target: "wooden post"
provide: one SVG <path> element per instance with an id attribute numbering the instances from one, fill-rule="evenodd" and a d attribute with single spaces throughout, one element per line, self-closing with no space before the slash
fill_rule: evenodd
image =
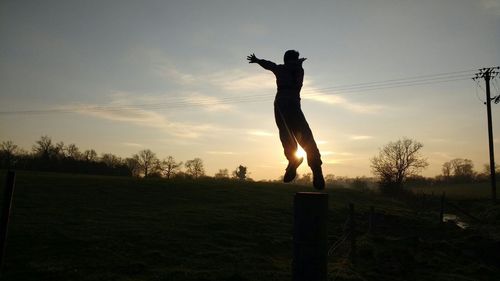
<path id="1" fill-rule="evenodd" d="M 8 171 L 7 175 L 6 184 L 3 197 L 1 218 L 0 225 L 1 229 L 0 230 L 0 248 L 1 252 L 0 255 L 0 270 L 3 265 L 3 261 L 6 245 L 6 241 L 8 228 L 8 224 L 10 215 L 12 199 L 15 183 L 15 177 L 16 175 L 14 171 Z"/>
<path id="2" fill-rule="evenodd" d="M 353 203 L 349 203 L 349 232 L 350 248 L 350 252 L 349 257 L 352 263 L 354 264 L 356 259 L 356 227 L 355 220 L 354 205 Z"/>
<path id="3" fill-rule="evenodd" d="M 299 192 L 295 194 L 294 201 L 293 254 L 292 273 L 293 277 L 293 281 L 327 281 L 327 237 L 328 194 L 316 192 Z"/>
<path id="4" fill-rule="evenodd" d="M 445 192 L 443 192 L 441 197 L 440 204 L 440 223 L 443 224 L 444 212 L 445 196 Z"/>

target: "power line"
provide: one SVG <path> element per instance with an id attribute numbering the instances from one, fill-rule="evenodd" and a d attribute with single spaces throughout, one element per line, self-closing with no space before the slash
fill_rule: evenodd
<path id="1" fill-rule="evenodd" d="M 440 83 L 450 82 L 455 81 L 466 80 L 470 79 L 470 75 L 464 75 L 462 76 L 456 77 L 452 79 L 431 79 L 414 81 L 403 83 L 396 83 L 383 85 L 379 85 L 370 87 L 360 88 L 344 89 L 340 90 L 338 94 L 353 93 L 385 89 L 397 88 L 402 87 L 406 87 L 422 85 L 426 85 Z M 330 91 L 318 91 L 321 93 L 335 93 Z"/>
<path id="2" fill-rule="evenodd" d="M 132 105 L 108 105 L 80 106 L 60 108 L 4 111 L 0 111 L 0 115 L 4 115 L 23 114 L 27 115 L 46 114 L 69 113 L 77 113 L 82 111 L 89 112 L 116 112 L 130 110 L 147 110 L 176 109 L 189 107 L 212 106 L 220 106 L 228 104 L 242 103 L 261 102 L 274 99 L 274 95 L 266 94 L 226 97 L 215 99 L 210 97 L 206 98 L 196 99 L 193 97 L 179 97 L 165 98 L 165 101 L 160 103 L 147 103 Z M 319 88 L 304 88 L 302 93 L 310 97 L 322 95 L 337 95 L 403 87 L 407 87 L 440 83 L 444 83 L 470 79 L 472 69 L 460 71 L 408 77 L 380 81 L 376 81 Z"/>
<path id="3" fill-rule="evenodd" d="M 341 90 L 359 88 L 363 88 L 373 86 L 382 86 L 386 84 L 394 84 L 392 83 L 400 84 L 416 82 L 421 81 L 441 79 L 456 77 L 466 77 L 464 76 L 470 77 L 471 73 L 476 70 L 467 70 L 463 71 L 459 71 L 453 72 L 424 75 L 402 78 L 379 81 L 360 83 L 335 86 L 317 89 L 320 90 L 333 89 L 337 90 Z"/>
<path id="4" fill-rule="evenodd" d="M 266 93 L 265 95 L 234 97 L 223 98 L 216 101 L 205 99 L 194 101 L 187 99 L 168 103 L 145 104 L 121 106 L 89 106 L 85 108 L 80 107 L 75 109 L 67 108 L 64 109 L 58 108 L 43 110 L 28 110 L 8 111 L 0 112 L 1 115 L 10 114 L 32 114 L 55 113 L 71 113 L 85 110 L 88 111 L 115 111 L 135 109 L 155 109 L 180 108 L 196 106 L 213 106 L 234 103 L 261 102 L 260 101 L 272 100 L 274 97 Z M 371 91 L 375 90 L 422 85 L 449 82 L 453 81 L 466 80 L 465 76 L 464 78 L 435 81 L 421 81 L 417 83 L 391 85 L 387 85 L 379 87 L 366 88 L 361 90 L 345 90 L 341 92 L 321 91 L 321 92 L 310 89 L 303 92 L 305 94 L 312 93 L 308 96 L 312 96 L 324 94 L 343 94 L 351 92 Z"/>
<path id="5" fill-rule="evenodd" d="M 478 88 L 482 88 L 480 84 L 477 80 L 474 80 L 475 84 L 475 88 L 474 86 L 475 90 L 476 98 L 483 104 L 485 104 L 485 101 L 480 98 L 482 97 L 480 97 L 478 92 Z"/>
<path id="6" fill-rule="evenodd" d="M 493 84 L 497 92 L 496 91 L 496 96 L 491 99 L 493 100 L 495 104 L 499 104 L 500 102 L 500 91 L 497 85 L 497 84 L 496 80 L 492 80 L 493 82 Z"/>

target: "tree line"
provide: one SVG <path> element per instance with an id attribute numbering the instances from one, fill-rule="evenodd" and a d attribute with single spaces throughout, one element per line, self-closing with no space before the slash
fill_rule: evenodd
<path id="1" fill-rule="evenodd" d="M 475 172 L 473 161 L 469 159 L 457 158 L 453 159 L 442 164 L 442 174 L 432 178 L 425 178 L 419 175 L 428 165 L 427 159 L 420 153 L 423 147 L 422 143 L 412 139 L 407 138 L 403 138 L 397 141 L 391 142 L 380 148 L 378 155 L 370 159 L 372 172 L 377 176 L 380 190 L 391 193 L 401 191 L 406 184 L 413 183 L 431 185 L 437 183 L 467 183 L 488 181 L 490 172 L 489 165 L 485 164 L 482 172 Z M 499 167 L 496 165 L 495 169 L 497 174 L 500 170 Z"/>
<path id="2" fill-rule="evenodd" d="M 143 177 L 154 177 L 170 179 L 177 178 L 189 178 L 196 179 L 207 177 L 202 158 L 196 158 L 182 162 L 171 156 L 161 159 L 149 149 L 142 150 L 130 157 L 122 158 L 110 153 L 103 153 L 99 155 L 94 149 L 81 150 L 76 144 L 65 144 L 61 142 L 53 142 L 49 136 L 42 136 L 32 147 L 31 151 L 24 150 L 16 145 L 11 141 L 1 141 L 0 146 L 0 169 L 11 169 L 109 175 Z M 325 175 L 325 182 L 330 185 L 357 187 L 363 189 L 376 182 L 382 191 L 395 192 L 410 184 L 463 183 L 481 182 L 489 180 L 489 165 L 485 164 L 481 172 L 475 172 L 473 163 L 470 159 L 456 158 L 442 164 L 442 173 L 433 178 L 425 178 L 419 175 L 428 165 L 427 159 L 421 154 L 423 144 L 415 140 L 407 138 L 403 138 L 394 142 L 390 142 L 380 149 L 378 155 L 370 159 L 372 172 L 377 178 L 356 177 L 352 179 L 344 177 L 337 177 L 331 174 Z M 213 178 L 220 179 L 229 179 L 250 180 L 246 166 L 240 165 L 235 170 L 219 169 Z M 310 185 L 313 179 L 310 172 L 296 178 L 295 183 L 299 184 Z M 500 172 L 498 165 L 495 171 Z"/>
<path id="3" fill-rule="evenodd" d="M 327 185 L 353 188 L 362 190 L 377 187 L 383 192 L 388 193 L 397 193 L 404 190 L 403 188 L 409 186 L 426 186 L 443 183 L 463 183 L 486 182 L 490 180 L 490 174 L 489 165 L 485 164 L 482 171 L 476 173 L 472 159 L 456 158 L 442 164 L 442 173 L 434 177 L 424 177 L 419 174 L 429 165 L 426 158 L 422 155 L 421 151 L 423 147 L 422 143 L 413 139 L 405 137 L 396 141 L 390 142 L 381 148 L 378 154 L 370 159 L 372 173 L 375 175 L 375 178 L 361 177 L 350 178 L 346 177 L 340 177 L 329 174 L 325 175 L 325 181 Z M 310 185 L 312 182 L 312 173 L 306 173 L 298 176 L 293 182 L 297 184 Z M 500 168 L 497 164 L 496 169 L 496 173 L 500 173 Z"/>
<path id="4" fill-rule="evenodd" d="M 75 144 L 64 144 L 64 142 L 53 142 L 49 136 L 43 136 L 35 142 L 30 152 L 9 141 L 1 141 L 0 146 L 0 169 L 12 169 L 91 174 L 142 177 L 158 177 L 170 179 L 175 178 L 187 178 L 198 179 L 206 176 L 203 160 L 199 157 L 184 162 L 178 161 L 173 157 L 169 156 L 163 159 L 158 158 L 155 153 L 148 149 L 142 150 L 130 157 L 123 158 L 110 153 L 103 153 L 99 155 L 94 149 L 82 150 Z M 246 166 L 240 165 L 232 172 L 231 177 L 242 180 L 249 180 Z M 228 169 L 222 169 L 214 177 L 219 178 L 230 178 Z"/>

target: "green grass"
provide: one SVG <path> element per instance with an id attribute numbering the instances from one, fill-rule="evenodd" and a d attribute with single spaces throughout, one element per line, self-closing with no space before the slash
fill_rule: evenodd
<path id="1" fill-rule="evenodd" d="M 27 172 L 18 172 L 2 280 L 171 280 L 192 281 L 291 280 L 293 204 L 293 195 L 299 191 L 312 191 L 307 187 L 279 184 L 208 180 L 196 181 L 171 181 Z M 472 230 L 462 231 L 450 225 L 440 227 L 435 213 L 416 213 L 407 203 L 368 192 L 364 193 L 346 189 L 329 189 L 329 245 L 343 235 L 349 201 L 355 203 L 359 238 L 357 263 L 353 265 L 346 259 L 347 251 L 343 246 L 329 258 L 329 279 L 334 280 L 493 280 L 499 275 L 497 243 L 481 236 Z M 369 206 L 375 206 L 377 214 L 375 233 L 366 235 Z"/>

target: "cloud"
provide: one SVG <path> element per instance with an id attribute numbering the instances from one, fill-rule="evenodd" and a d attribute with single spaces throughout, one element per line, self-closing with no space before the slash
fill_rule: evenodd
<path id="1" fill-rule="evenodd" d="M 142 127 L 147 127 L 161 130 L 171 135 L 183 138 L 199 138 L 203 133 L 211 132 L 220 129 L 210 124 L 196 124 L 190 123 L 172 122 L 166 119 L 165 116 L 153 111 L 149 111 L 141 109 L 124 107 L 116 108 L 117 107 L 107 108 L 102 106 L 81 104 L 79 105 L 74 105 L 61 107 L 61 109 L 74 111 L 81 114 L 91 116 L 102 119 L 119 122 L 123 122 Z"/>
<path id="2" fill-rule="evenodd" d="M 365 156 L 344 151 L 345 152 L 327 151 L 321 151 L 322 159 L 323 163 L 329 165 L 333 165 L 344 164 L 350 162 L 354 162 L 366 160 Z"/>
<path id="3" fill-rule="evenodd" d="M 182 71 L 174 62 L 163 50 L 156 48 L 136 47 L 132 56 L 134 64 L 142 64 L 144 63 L 150 66 L 150 70 L 153 74 L 167 79 L 171 82 L 178 84 L 184 85 L 188 85 L 196 82 L 196 78 L 193 74 Z"/>
<path id="4" fill-rule="evenodd" d="M 349 139 L 354 140 L 367 140 L 375 138 L 373 136 L 363 135 L 354 135 L 349 137 L 351 138 Z"/>
<path id="5" fill-rule="evenodd" d="M 262 99 L 268 97 L 272 99 L 276 90 L 276 84 L 274 76 L 269 71 L 257 72 L 251 71 L 251 72 L 238 69 L 223 71 L 208 75 L 202 78 L 216 87 L 220 87 L 223 91 L 235 93 L 259 93 L 259 95 L 253 97 L 256 99 Z M 354 103 L 346 98 L 338 95 L 320 93 L 312 87 L 307 87 L 312 83 L 306 80 L 304 89 L 301 94 L 302 99 L 310 100 L 322 103 L 341 107 L 357 113 L 370 114 L 374 114 L 380 112 L 384 106 L 376 105 L 370 105 Z"/>
<path id="6" fill-rule="evenodd" d="M 158 57 L 155 61 L 155 67 L 160 75 L 175 83 L 185 86 L 194 87 L 202 87 L 208 84 L 214 87 L 220 91 L 228 93 L 230 99 L 226 100 L 226 104 L 233 102 L 266 99 L 266 98 L 273 99 L 276 88 L 276 84 L 274 76 L 271 72 L 262 70 L 256 71 L 255 69 L 249 70 L 237 68 L 210 73 L 200 74 L 187 73 L 182 71 L 166 56 L 158 52 L 152 52 L 152 55 Z M 358 104 L 338 95 L 324 94 L 308 86 L 312 84 L 310 79 L 305 81 L 304 89 L 301 94 L 302 98 L 322 103 L 341 107 L 353 112 L 367 114 L 372 114 L 380 112 L 383 108 L 381 105 L 374 105 Z M 225 110 L 227 107 L 214 107 L 218 110 L 221 109 Z M 238 94 L 241 99 L 237 99 Z"/>
<path id="7" fill-rule="evenodd" d="M 328 94 L 324 94 L 316 92 L 313 90 L 305 90 L 301 96 L 303 99 L 310 100 L 331 105 L 337 106 L 357 113 L 368 114 L 373 114 L 378 113 L 384 108 L 379 105 L 370 105 L 360 104 L 354 103 L 343 97 L 338 95 Z"/>
<path id="8" fill-rule="evenodd" d="M 433 158 L 449 160 L 453 158 L 451 155 L 445 152 L 435 151 L 430 153 L 433 157 Z"/>
<path id="9" fill-rule="evenodd" d="M 121 144 L 121 145 L 131 147 L 136 147 L 138 148 L 145 147 L 141 144 L 128 142 L 124 142 L 122 143 Z"/>
<path id="10" fill-rule="evenodd" d="M 264 137 L 270 137 L 276 135 L 274 134 L 266 131 L 258 130 L 251 130 L 247 132 L 247 134 L 255 136 Z"/>
<path id="11" fill-rule="evenodd" d="M 181 91 L 192 90 L 196 92 L 207 91 L 207 86 L 212 87 L 211 92 L 217 93 L 221 98 L 217 100 L 214 96 L 209 97 L 213 100 L 212 105 L 217 104 L 216 110 L 227 110 L 232 102 L 236 102 L 258 100 L 265 98 L 273 99 L 276 88 L 275 80 L 273 74 L 267 71 L 250 71 L 236 68 L 207 73 L 189 73 L 181 70 L 165 56 L 156 55 L 159 56 L 158 62 L 154 63 L 154 69 L 160 76 L 177 85 Z M 221 100 L 225 100 L 224 106 L 220 106 Z M 194 97 L 190 101 L 199 102 Z M 204 95 L 204 99 L 210 96 Z"/>
<path id="12" fill-rule="evenodd" d="M 209 154 L 220 155 L 235 155 L 236 153 L 229 151 L 208 151 L 205 153 Z"/>
<path id="13" fill-rule="evenodd" d="M 211 96 L 201 94 L 197 93 L 193 93 L 186 97 L 186 102 L 190 103 L 191 105 L 195 105 L 202 106 L 203 109 L 207 111 L 230 111 L 234 107 L 229 104 L 227 104 L 224 100 Z"/>
<path id="14" fill-rule="evenodd" d="M 357 113 L 368 114 L 375 114 L 380 112 L 384 107 L 380 105 L 372 104 L 365 104 L 355 103 L 342 96 L 338 94 L 326 94 L 321 92 L 317 90 L 318 88 L 312 86 L 313 82 L 309 79 L 304 82 L 304 86 L 301 95 L 302 99 L 310 100 L 326 104 L 337 106 Z"/>
<path id="15" fill-rule="evenodd" d="M 232 69 L 230 70 L 222 71 L 207 75 L 204 79 L 213 85 L 221 88 L 226 91 L 240 93 L 257 92 L 265 94 L 270 94 L 270 97 L 273 97 L 271 93 L 275 93 L 276 85 L 273 73 L 265 71 L 261 72 L 250 72 L 239 69 Z"/>
<path id="16" fill-rule="evenodd" d="M 342 164 L 343 162 L 342 160 L 336 159 L 327 159 L 329 160 L 324 160 L 322 161 L 324 165 L 335 165 Z"/>
<path id="17" fill-rule="evenodd" d="M 152 56 L 157 57 L 154 64 L 159 74 L 173 82 L 184 86 L 195 87 L 203 87 L 210 85 L 216 88 L 220 92 L 229 94 L 225 103 L 254 100 L 269 99 L 273 99 L 276 88 L 276 84 L 274 76 L 271 72 L 260 69 L 248 68 L 249 69 L 236 68 L 209 73 L 197 74 L 189 73 L 181 71 L 167 56 L 158 51 L 152 52 Z M 368 114 L 374 114 L 379 112 L 384 108 L 379 105 L 355 103 L 342 96 L 322 93 L 311 87 L 312 83 L 309 78 L 304 84 L 304 88 L 301 95 L 304 99 L 340 107 L 357 113 Z M 256 28 L 252 26 L 250 29 Z"/>
<path id="18" fill-rule="evenodd" d="M 173 65 L 168 66 L 162 65 L 158 65 L 160 66 L 157 66 L 158 71 L 161 76 L 165 77 L 171 81 L 184 85 L 194 84 L 192 83 L 196 82 L 196 78 L 194 75 L 187 73 L 182 72 L 177 68 Z"/>
<path id="19" fill-rule="evenodd" d="M 324 156 L 334 155 L 337 156 L 353 156 L 353 154 L 349 152 L 342 152 L 326 151 L 321 151 L 321 155 Z"/>
<path id="20" fill-rule="evenodd" d="M 227 104 L 225 100 L 212 96 L 201 94 L 197 92 L 187 92 L 173 96 L 164 94 L 157 95 L 143 94 L 137 94 L 119 91 L 115 91 L 111 93 L 111 99 L 110 104 L 114 106 L 128 106 L 132 108 L 145 109 L 168 109 L 188 107 L 192 106 L 201 107 L 203 110 L 211 112 L 222 111 L 229 111 L 233 109 L 233 105 Z"/>
<path id="21" fill-rule="evenodd" d="M 209 84 L 223 90 L 231 92 L 250 92 L 271 91 L 275 91 L 275 80 L 273 74 L 267 71 L 245 70 L 237 68 L 207 73 L 189 73 L 181 70 L 168 56 L 157 50 L 141 50 L 142 56 L 150 60 L 154 70 L 159 75 L 167 79 L 171 82 L 184 86 L 204 86 Z"/>
<path id="22" fill-rule="evenodd" d="M 339 164 L 343 164 L 349 162 L 356 162 L 361 160 L 365 160 L 365 158 L 361 156 L 357 156 L 357 158 L 354 154 L 350 153 L 333 153 L 337 155 L 339 155 L 336 157 L 332 158 L 327 158 L 322 160 L 324 164 L 330 164 L 334 165 Z M 345 156 L 346 157 L 339 157 L 338 156 Z"/>

